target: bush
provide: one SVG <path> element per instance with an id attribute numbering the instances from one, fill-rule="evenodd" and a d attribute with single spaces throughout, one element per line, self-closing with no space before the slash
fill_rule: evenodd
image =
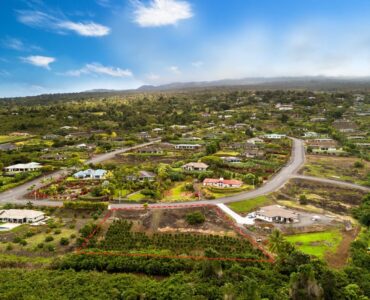
<path id="1" fill-rule="evenodd" d="M 38 245 L 37 243 L 37 248 L 41 249 L 44 248 L 44 243 L 39 243 Z"/>
<path id="2" fill-rule="evenodd" d="M 364 165 L 361 161 L 357 161 L 354 163 L 354 167 L 357 168 L 363 168 L 364 166 Z"/>
<path id="3" fill-rule="evenodd" d="M 27 241 L 23 239 L 19 242 L 20 245 L 25 246 L 27 245 Z"/>
<path id="4" fill-rule="evenodd" d="M 306 195 L 302 194 L 303 195 L 300 195 L 299 199 L 299 203 L 302 205 L 306 205 L 308 202 Z"/>
<path id="5" fill-rule="evenodd" d="M 65 246 L 69 244 L 69 239 L 64 237 L 60 239 L 60 245 Z"/>
<path id="6" fill-rule="evenodd" d="M 13 249 L 13 245 L 10 243 L 8 243 L 6 249 L 8 251 L 14 250 Z"/>
<path id="7" fill-rule="evenodd" d="M 45 239 L 45 242 L 50 242 L 54 240 L 55 239 L 51 236 L 47 236 Z"/>
<path id="8" fill-rule="evenodd" d="M 61 233 L 61 231 L 62 230 L 58 229 L 54 231 L 54 234 L 57 235 Z"/>
<path id="9" fill-rule="evenodd" d="M 205 222 L 205 216 L 199 211 L 197 211 L 193 213 L 188 213 L 186 216 L 186 220 L 188 224 L 192 225 L 196 225 L 201 224 Z"/>
<path id="10" fill-rule="evenodd" d="M 93 210 L 104 210 L 108 208 L 108 203 L 104 202 L 99 202 L 79 201 L 66 201 L 64 202 L 63 203 L 63 207 L 66 208 L 74 209 L 79 210 L 86 210 L 84 209 Z"/>
<path id="11" fill-rule="evenodd" d="M 51 252 L 55 251 L 55 247 L 52 245 L 48 245 L 47 248 L 48 251 Z"/>
<path id="12" fill-rule="evenodd" d="M 20 243 L 22 239 L 20 237 L 16 236 L 15 238 L 14 236 L 13 243 Z"/>

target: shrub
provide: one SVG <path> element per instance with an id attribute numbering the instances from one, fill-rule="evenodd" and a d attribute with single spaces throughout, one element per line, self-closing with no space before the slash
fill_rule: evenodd
<path id="1" fill-rule="evenodd" d="M 48 245 L 47 248 L 48 251 L 51 252 L 55 251 L 55 247 L 52 245 Z"/>
<path id="2" fill-rule="evenodd" d="M 357 168 L 363 168 L 364 166 L 364 165 L 361 161 L 357 161 L 354 163 L 354 167 Z"/>
<path id="3" fill-rule="evenodd" d="M 69 244 L 69 239 L 64 237 L 60 239 L 60 245 L 65 246 Z"/>
<path id="4" fill-rule="evenodd" d="M 302 194 L 303 195 L 300 195 L 299 199 L 299 203 L 302 205 L 306 205 L 308 202 L 306 195 Z"/>
<path id="5" fill-rule="evenodd" d="M 204 223 L 205 219 L 205 216 L 199 211 L 197 211 L 193 213 L 188 213 L 186 216 L 186 221 L 191 225 L 196 225 Z"/>
<path id="6" fill-rule="evenodd" d="M 45 239 L 45 242 L 50 242 L 54 240 L 55 239 L 51 236 L 47 236 Z"/>
<path id="7" fill-rule="evenodd" d="M 71 239 L 75 239 L 76 237 L 76 235 L 75 234 L 71 234 L 70 237 Z"/>
<path id="8" fill-rule="evenodd" d="M 10 243 L 8 243 L 6 249 L 8 251 L 14 250 L 13 249 L 13 245 Z"/>
<path id="9" fill-rule="evenodd" d="M 27 241 L 23 239 L 19 242 L 20 245 L 25 246 L 27 245 Z"/>
<path id="10" fill-rule="evenodd" d="M 61 230 L 60 229 L 56 229 L 54 232 L 55 235 L 57 235 L 61 233 Z"/>
<path id="11" fill-rule="evenodd" d="M 37 243 L 37 248 L 42 249 L 44 247 L 44 243 L 39 243 L 38 245 Z"/>
<path id="12" fill-rule="evenodd" d="M 20 237 L 16 236 L 15 238 L 14 236 L 13 243 L 20 243 L 20 242 L 22 239 Z"/>

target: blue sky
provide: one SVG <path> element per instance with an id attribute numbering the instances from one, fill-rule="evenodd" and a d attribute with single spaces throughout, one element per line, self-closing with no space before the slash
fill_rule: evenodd
<path id="1" fill-rule="evenodd" d="M 19 96 L 59 92 L 73 92 L 99 88 L 118 89 L 135 88 L 143 84 L 160 84 L 178 81 L 199 81 L 232 78 L 318 75 L 335 76 L 370 76 L 370 1 L 365 0 L 158 0 L 0 0 L 0 96 Z"/>

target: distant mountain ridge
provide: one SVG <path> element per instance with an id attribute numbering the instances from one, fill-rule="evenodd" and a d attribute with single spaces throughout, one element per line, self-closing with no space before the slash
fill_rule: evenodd
<path id="1" fill-rule="evenodd" d="M 152 91 L 163 91 L 189 89 L 220 87 L 234 87 L 241 86 L 253 88 L 275 88 L 279 89 L 294 88 L 321 89 L 340 89 L 341 87 L 352 88 L 359 88 L 370 89 L 370 77 L 360 77 L 356 78 L 346 77 L 336 77 L 314 76 L 306 76 L 304 77 L 264 77 L 233 79 L 229 79 L 209 81 L 175 82 L 156 86 L 154 85 L 143 85 L 136 89 L 126 90 L 97 89 L 86 91 L 84 92 L 106 92 L 129 91 L 149 92 Z"/>

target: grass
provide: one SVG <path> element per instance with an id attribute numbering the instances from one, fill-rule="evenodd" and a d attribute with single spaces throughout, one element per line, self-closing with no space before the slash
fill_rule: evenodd
<path id="1" fill-rule="evenodd" d="M 217 156 L 238 156 L 240 153 L 236 151 L 218 151 L 218 152 L 214 154 Z"/>
<path id="2" fill-rule="evenodd" d="M 267 197 L 269 196 L 260 196 L 255 198 L 241 201 L 228 204 L 228 207 L 232 209 L 234 211 L 238 213 L 245 213 L 250 212 L 262 206 L 264 206 L 272 203 L 272 200 Z"/>
<path id="3" fill-rule="evenodd" d="M 143 200 L 147 198 L 147 196 L 143 195 L 143 194 L 139 192 L 137 193 L 131 194 L 131 195 L 127 197 L 130 200 L 134 201 L 138 201 Z"/>
<path id="4" fill-rule="evenodd" d="M 319 258 L 323 258 L 327 252 L 335 252 L 340 243 L 342 239 L 342 235 L 340 234 L 339 230 L 332 230 L 328 231 L 313 233 L 307 233 L 292 235 L 286 237 L 287 241 L 292 243 L 301 251 L 307 254 L 315 256 Z"/>
<path id="5" fill-rule="evenodd" d="M 187 201 L 194 200 L 193 193 L 191 192 L 184 191 L 184 188 L 187 183 L 188 182 L 183 182 L 179 183 L 176 183 L 174 187 L 173 187 L 167 192 L 168 194 L 163 199 L 163 201 Z"/>
<path id="6" fill-rule="evenodd" d="M 0 144 L 5 143 L 17 141 L 23 140 L 28 138 L 30 137 L 18 136 L 12 136 L 4 135 L 0 135 Z"/>

